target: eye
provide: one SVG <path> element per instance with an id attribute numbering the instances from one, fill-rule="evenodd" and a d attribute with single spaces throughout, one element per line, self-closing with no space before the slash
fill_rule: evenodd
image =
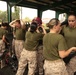
<path id="1" fill-rule="evenodd" d="M 75 20 L 72 20 L 73 23 Z"/>

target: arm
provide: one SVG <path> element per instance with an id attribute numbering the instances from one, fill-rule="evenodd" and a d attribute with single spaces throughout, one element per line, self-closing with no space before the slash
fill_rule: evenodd
<path id="1" fill-rule="evenodd" d="M 64 58 L 68 56 L 72 51 L 76 51 L 76 47 L 72 47 L 68 49 L 68 47 L 66 41 L 63 36 L 60 35 L 60 38 L 58 44 L 58 48 L 59 56 L 62 58 Z"/>
<path id="2" fill-rule="evenodd" d="M 43 33 L 44 34 L 46 34 L 46 31 L 42 25 Z"/>
<path id="3" fill-rule="evenodd" d="M 38 31 L 42 33 L 42 34 L 46 34 L 46 31 L 43 26 L 39 26 L 38 29 Z M 39 29 L 40 29 L 40 30 L 39 31 Z"/>
<path id="4" fill-rule="evenodd" d="M 6 41 L 5 36 L 4 34 L 2 38 L 3 42 L 5 42 L 6 44 L 10 44 Z"/>
<path id="5" fill-rule="evenodd" d="M 8 24 L 12 27 L 15 27 L 15 22 L 16 20 L 13 21 Z"/>
<path id="6" fill-rule="evenodd" d="M 65 50 L 59 51 L 59 56 L 62 58 L 64 58 L 68 56 L 73 50 L 76 51 L 76 47 L 73 47 L 71 48 L 66 51 Z"/>

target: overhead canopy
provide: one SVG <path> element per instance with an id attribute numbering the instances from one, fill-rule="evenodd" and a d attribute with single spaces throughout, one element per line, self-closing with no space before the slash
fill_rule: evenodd
<path id="1" fill-rule="evenodd" d="M 38 9 L 45 10 L 49 9 L 61 12 L 66 12 L 67 13 L 72 12 L 76 12 L 76 0 L 3 0 L 1 1 L 6 1 L 7 2 L 11 5 L 16 5 L 21 6 L 34 8 Z"/>

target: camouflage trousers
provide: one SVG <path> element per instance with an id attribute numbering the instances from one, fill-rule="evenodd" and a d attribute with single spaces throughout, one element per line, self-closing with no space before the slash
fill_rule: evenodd
<path id="1" fill-rule="evenodd" d="M 57 60 L 53 61 L 51 61 L 45 60 L 44 65 L 44 69 L 45 75 L 69 75 L 66 69 L 66 67 L 64 61 L 60 59 Z"/>
<path id="2" fill-rule="evenodd" d="M 12 42 L 12 53 L 15 53 L 15 39 L 13 39 Z"/>
<path id="3" fill-rule="evenodd" d="M 39 75 L 43 75 L 43 66 L 44 62 L 43 53 L 43 46 L 39 46 L 38 48 L 37 55 L 37 63 L 39 74 Z"/>
<path id="4" fill-rule="evenodd" d="M 21 56 L 19 62 L 18 69 L 16 75 L 23 75 L 24 72 L 26 68 L 26 67 L 28 63 L 28 75 L 35 75 L 35 71 L 37 66 L 37 51 L 29 51 L 25 49 L 23 49 L 22 53 L 21 51 Z"/>
<path id="5" fill-rule="evenodd" d="M 23 49 L 24 41 L 20 40 L 15 40 L 15 53 L 18 60 L 19 61 L 21 53 Z"/>
<path id="6" fill-rule="evenodd" d="M 74 72 L 76 72 L 76 56 L 74 56 L 67 65 L 67 70 L 69 74 L 70 75 L 74 75 Z"/>
<path id="7" fill-rule="evenodd" d="M 5 44 L 1 39 L 0 41 L 0 57 L 2 55 L 5 50 Z M 1 61 L 1 67 L 2 69 L 5 65 L 5 60 L 3 58 Z"/>

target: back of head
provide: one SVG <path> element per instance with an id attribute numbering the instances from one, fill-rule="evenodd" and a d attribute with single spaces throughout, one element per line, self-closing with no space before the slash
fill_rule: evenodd
<path id="1" fill-rule="evenodd" d="M 35 32 L 37 28 L 37 24 L 35 23 L 31 23 L 30 28 L 30 32 L 33 33 Z"/>
<path id="2" fill-rule="evenodd" d="M 59 21 L 57 18 L 54 18 L 50 20 L 48 24 L 47 22 L 47 26 L 51 29 L 54 27 L 52 26 L 58 25 Z"/>
<path id="3" fill-rule="evenodd" d="M 37 17 L 33 19 L 32 22 L 33 23 L 37 23 L 38 26 L 42 25 L 42 22 L 41 18 Z"/>
<path id="4" fill-rule="evenodd" d="M 5 27 L 5 26 L 8 27 L 10 25 L 6 22 L 2 23 L 2 26 Z"/>

